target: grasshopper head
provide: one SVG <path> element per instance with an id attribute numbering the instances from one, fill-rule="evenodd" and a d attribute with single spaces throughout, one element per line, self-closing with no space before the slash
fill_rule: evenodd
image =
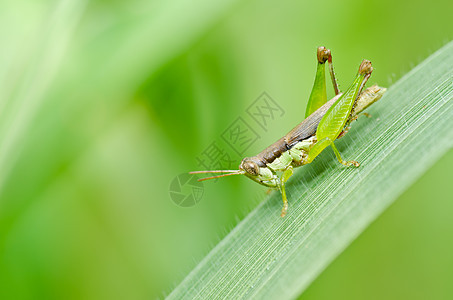
<path id="1" fill-rule="evenodd" d="M 252 158 L 247 157 L 242 160 L 240 165 L 239 166 L 239 170 L 241 170 L 248 174 L 249 175 L 254 176 L 258 176 L 260 172 L 259 173 L 260 169 L 257 162 Z"/>
<path id="2" fill-rule="evenodd" d="M 245 157 L 241 162 L 239 169 L 241 171 L 248 177 L 256 182 L 257 182 L 268 187 L 275 188 L 278 186 L 278 180 L 275 174 L 267 167 L 262 164 L 260 165 L 258 158 L 254 157 Z"/>

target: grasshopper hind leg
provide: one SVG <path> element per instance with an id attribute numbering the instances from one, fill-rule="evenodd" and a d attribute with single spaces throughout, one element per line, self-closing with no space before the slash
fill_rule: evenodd
<path id="1" fill-rule="evenodd" d="M 333 67 L 332 57 L 330 53 L 329 54 L 328 61 L 329 67 L 329 71 L 331 78 L 331 79 L 335 93 L 335 95 L 338 95 L 340 93 L 337 81 Z"/>
<path id="2" fill-rule="evenodd" d="M 353 160 L 349 161 L 344 161 L 341 156 L 333 141 L 329 138 L 327 137 L 317 142 L 311 149 L 309 153 L 304 162 L 305 163 L 311 163 L 324 149 L 330 145 L 334 151 L 335 155 L 340 163 L 346 166 L 350 166 L 359 167 L 360 163 L 356 161 Z"/>
<path id="3" fill-rule="evenodd" d="M 306 110 L 305 117 L 309 116 L 315 111 L 327 102 L 326 84 L 325 71 L 325 63 L 328 62 L 330 75 L 335 93 L 336 96 L 340 93 L 338 87 L 337 82 L 333 68 L 332 58 L 331 51 L 324 47 L 319 47 L 317 50 L 317 61 L 318 59 L 316 74 L 315 79 L 311 93 L 309 99 Z"/>
<path id="4" fill-rule="evenodd" d="M 320 47 L 319 46 L 317 55 L 318 57 L 318 63 L 323 63 L 328 62 L 329 71 L 332 83 L 334 90 L 336 96 L 340 93 L 337 81 L 333 67 L 333 64 L 332 57 L 330 49 L 326 49 L 325 47 Z"/>

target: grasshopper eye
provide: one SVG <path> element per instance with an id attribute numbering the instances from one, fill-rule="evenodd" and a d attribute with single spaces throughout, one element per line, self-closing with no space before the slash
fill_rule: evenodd
<path id="1" fill-rule="evenodd" d="M 251 175 L 259 175 L 259 168 L 257 164 L 253 161 L 247 158 L 244 158 L 241 163 L 239 167 L 241 169 Z"/>

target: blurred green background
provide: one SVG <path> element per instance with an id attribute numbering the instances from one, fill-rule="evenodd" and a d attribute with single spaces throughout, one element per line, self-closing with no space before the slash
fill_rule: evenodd
<path id="1" fill-rule="evenodd" d="M 323 44 L 332 50 L 336 72 L 342 89 L 348 85 L 363 58 L 371 59 L 375 70 L 369 82 L 389 86 L 430 54 L 452 39 L 451 1 L 259 1 L 205 0 L 143 1 L 95 0 L 31 1 L 3 0 L 0 15 L 0 299 L 151 299 L 163 297 L 251 210 L 265 197 L 265 189 L 243 178 L 231 178 L 205 183 L 201 202 L 190 208 L 179 207 L 170 199 L 169 188 L 176 175 L 201 168 L 199 160 L 215 141 L 235 168 L 242 157 L 223 142 L 222 134 L 239 116 L 252 127 L 260 137 L 246 151 L 246 155 L 254 155 L 284 134 L 303 118 L 316 67 L 315 48 Z M 453 297 L 451 281 L 453 277 L 453 186 L 453 155 L 450 151 L 361 236 L 315 281 L 300 299 L 402 299 L 443 299 Z M 265 91 L 285 112 L 261 129 L 247 113 L 247 109 Z"/>

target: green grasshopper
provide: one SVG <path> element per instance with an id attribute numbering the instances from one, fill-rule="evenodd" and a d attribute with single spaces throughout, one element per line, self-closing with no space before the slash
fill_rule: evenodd
<path id="1" fill-rule="evenodd" d="M 350 123 L 358 118 L 359 114 L 369 106 L 381 98 L 387 89 L 375 85 L 362 92 L 363 87 L 371 75 L 373 69 L 370 61 L 363 59 L 356 76 L 350 87 L 343 94 L 339 91 L 336 78 L 333 69 L 332 58 L 330 50 L 320 46 L 317 51 L 317 69 L 314 83 L 306 110 L 306 119 L 298 125 L 283 137 L 254 157 L 247 157 L 242 160 L 238 170 L 191 171 L 190 174 L 219 173 L 223 174 L 201 179 L 199 181 L 234 175 L 243 174 L 258 183 L 273 189 L 279 189 L 282 195 L 283 205 L 281 217 L 287 215 L 288 203 L 285 188 L 285 184 L 293 173 L 293 168 L 305 165 L 312 162 L 326 147 L 331 146 L 339 162 L 344 165 L 357 167 L 361 165 L 356 161 L 344 161 L 335 145 L 334 141 L 348 133 Z M 329 71 L 336 96 L 327 102 L 325 72 L 325 62 L 329 63 Z"/>

